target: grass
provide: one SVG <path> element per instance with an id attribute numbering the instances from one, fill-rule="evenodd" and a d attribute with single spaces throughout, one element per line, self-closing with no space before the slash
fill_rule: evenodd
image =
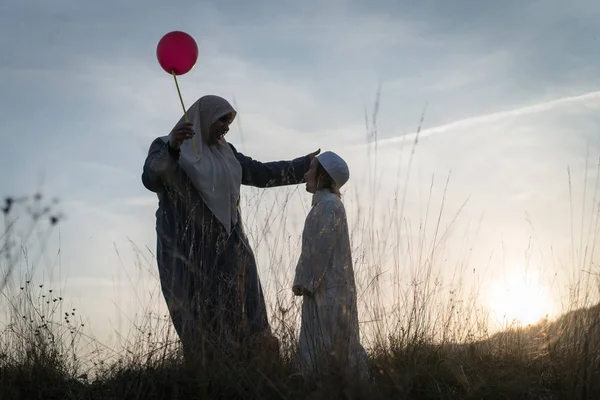
<path id="1" fill-rule="evenodd" d="M 574 276 L 567 312 L 554 320 L 547 320 L 531 326 L 510 325 L 498 333 L 490 333 L 488 318 L 480 305 L 477 285 L 467 291 L 463 278 L 471 269 L 467 253 L 456 268 L 452 280 L 444 282 L 441 272 L 444 262 L 444 241 L 465 204 L 445 220 L 449 176 L 445 183 L 438 211 L 434 211 L 434 181 L 431 182 L 424 220 L 420 221 L 416 243 L 405 238 L 411 227 L 405 217 L 405 194 L 413 156 L 419 139 L 418 133 L 412 146 L 406 172 L 399 167 L 397 195 L 386 211 L 374 207 L 378 183 L 376 111 L 367 121 L 370 156 L 369 201 L 354 197 L 354 203 L 372 205 L 358 208 L 351 226 L 364 342 L 369 351 L 370 381 L 347 381 L 335 374 L 310 382 L 295 374 L 291 361 L 297 344 L 299 311 L 297 300 L 290 294 L 287 272 L 298 250 L 298 240 L 285 235 L 292 223 L 286 213 L 295 191 L 278 190 L 273 201 L 264 201 L 265 191 L 248 191 L 245 196 L 247 214 L 246 227 L 257 252 L 270 263 L 273 286 L 267 289 L 271 324 L 280 343 L 279 355 L 261 350 L 255 358 L 243 353 L 220 352 L 209 366 L 200 360 L 183 361 L 175 335 L 166 316 L 157 316 L 149 303 L 133 323 L 133 329 L 117 348 L 105 347 L 89 333 L 77 310 L 67 305 L 59 288 L 46 287 L 43 281 L 33 281 L 38 265 L 60 266 L 60 250 L 54 259 L 44 259 L 49 238 L 62 217 L 54 212 L 55 203 L 45 204 L 41 196 L 7 201 L 4 208 L 5 232 L 1 239 L 2 272 L 0 309 L 7 315 L 0 331 L 0 399 L 255 399 L 600 399 L 600 306 L 594 304 L 597 284 L 593 254 L 598 232 L 598 186 L 594 191 L 588 244 L 581 243 L 572 261 L 582 273 Z M 138 248 L 140 262 L 152 272 L 154 260 Z M 377 227 L 371 222 L 385 214 L 387 223 Z M 392 265 L 391 279 L 383 279 L 388 265 Z M 24 226 L 23 232 L 15 231 L 18 224 Z M 27 271 L 17 278 L 14 271 Z M 163 301 L 156 291 L 154 300 Z M 582 210 L 582 234 L 585 221 Z M 25 213 L 31 221 L 22 221 Z"/>

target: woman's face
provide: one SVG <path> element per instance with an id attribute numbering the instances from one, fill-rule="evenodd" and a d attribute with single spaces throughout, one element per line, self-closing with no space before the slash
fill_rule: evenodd
<path id="1" fill-rule="evenodd" d="M 227 114 L 216 121 L 210 126 L 208 134 L 204 139 L 208 145 L 214 145 L 218 144 L 221 139 L 227 134 L 229 130 L 229 126 L 232 121 L 232 114 Z"/>
<path id="2" fill-rule="evenodd" d="M 318 190 L 317 175 L 317 168 L 318 162 L 315 157 L 312 161 L 309 169 L 304 176 L 306 183 L 306 191 L 313 194 Z"/>

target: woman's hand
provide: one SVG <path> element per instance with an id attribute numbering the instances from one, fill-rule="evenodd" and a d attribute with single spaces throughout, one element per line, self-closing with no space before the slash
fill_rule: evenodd
<path id="1" fill-rule="evenodd" d="M 169 146 L 176 150 L 180 149 L 181 145 L 182 145 L 183 141 L 190 139 L 195 135 L 195 132 L 192 124 L 188 122 L 183 123 L 178 125 L 170 132 L 169 137 Z"/>
<path id="2" fill-rule="evenodd" d="M 308 153 L 308 158 L 309 156 L 311 163 L 313 159 L 319 154 L 320 154 L 321 150 L 319 148 L 318 150 L 309 154 Z"/>

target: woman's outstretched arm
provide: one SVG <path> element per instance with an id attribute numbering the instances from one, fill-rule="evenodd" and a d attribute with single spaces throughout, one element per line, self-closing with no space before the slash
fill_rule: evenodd
<path id="1" fill-rule="evenodd" d="M 304 182 L 304 174 L 309 170 L 312 159 L 310 155 L 300 157 L 290 161 L 261 162 L 253 159 L 237 151 L 234 146 L 229 143 L 237 159 L 240 163 L 242 167 L 242 184 L 261 188 L 274 187 L 299 184 Z"/>

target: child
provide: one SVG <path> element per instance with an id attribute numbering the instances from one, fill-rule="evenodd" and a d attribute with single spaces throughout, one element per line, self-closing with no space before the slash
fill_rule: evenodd
<path id="1" fill-rule="evenodd" d="M 340 197 L 339 189 L 349 180 L 349 169 L 343 159 L 333 152 L 325 152 L 313 160 L 309 170 L 305 176 L 307 191 L 313 194 L 312 208 L 307 217 L 302 238 L 302 250 L 296 269 L 293 292 L 297 296 L 303 296 L 302 317 L 298 360 L 301 371 L 307 375 L 340 372 L 345 376 L 357 374 L 363 377 L 367 376 L 366 353 L 360 342 L 356 291 L 349 235 L 345 209 Z"/>

